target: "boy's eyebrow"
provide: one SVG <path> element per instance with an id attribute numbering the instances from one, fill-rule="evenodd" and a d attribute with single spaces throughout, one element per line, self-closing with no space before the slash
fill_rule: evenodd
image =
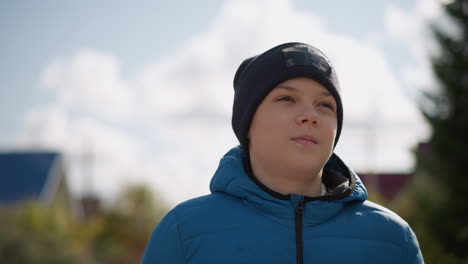
<path id="1" fill-rule="evenodd" d="M 281 85 L 279 86 L 278 86 L 274 89 L 283 89 L 291 91 L 297 91 L 297 88 L 290 86 L 285 85 Z"/>
<path id="2" fill-rule="evenodd" d="M 292 86 L 285 85 L 281 85 L 279 86 L 278 86 L 274 89 L 284 89 L 290 91 L 297 91 L 298 89 Z M 332 96 L 332 94 L 327 90 L 320 92 L 320 95 L 325 96 Z"/>

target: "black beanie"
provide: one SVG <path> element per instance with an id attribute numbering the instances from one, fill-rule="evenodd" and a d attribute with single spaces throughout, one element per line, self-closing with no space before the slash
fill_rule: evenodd
<path id="1" fill-rule="evenodd" d="M 294 42 L 279 45 L 259 55 L 244 60 L 238 68 L 234 78 L 234 88 L 235 92 L 233 105 L 232 126 L 245 154 L 248 156 L 248 135 L 252 119 L 259 105 L 270 91 L 280 83 L 289 79 L 297 77 L 308 77 L 322 84 L 325 88 L 329 90 L 336 102 L 337 106 L 337 131 L 334 144 L 335 147 L 341 134 L 343 115 L 343 109 L 339 91 L 340 90 L 337 75 L 331 63 L 324 53 L 314 47 L 307 44 Z"/>

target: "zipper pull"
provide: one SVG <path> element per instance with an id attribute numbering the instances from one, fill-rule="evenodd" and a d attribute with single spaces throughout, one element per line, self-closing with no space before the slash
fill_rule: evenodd
<path id="1" fill-rule="evenodd" d="M 300 199 L 296 208 L 296 212 L 297 214 L 301 214 L 302 216 L 304 209 L 304 198 L 303 198 L 301 199 Z"/>

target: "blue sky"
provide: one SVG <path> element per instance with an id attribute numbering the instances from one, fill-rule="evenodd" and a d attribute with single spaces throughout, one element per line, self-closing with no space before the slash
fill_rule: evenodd
<path id="1" fill-rule="evenodd" d="M 429 132 L 419 115 L 414 103 L 419 92 L 434 86 L 426 57 L 431 47 L 425 24 L 441 16 L 438 2 L 434 0 L 357 1 L 213 1 L 28 1 L 0 2 L 0 127 L 1 131 L 0 146 L 3 150 L 22 149 L 58 149 L 66 154 L 72 188 L 77 193 L 84 192 L 83 171 L 91 167 L 93 190 L 106 197 L 112 197 L 125 182 L 145 182 L 164 193 L 172 203 L 208 192 L 208 184 L 220 157 L 237 142 L 230 128 L 230 110 L 232 99 L 232 79 L 236 68 L 243 59 L 285 41 L 305 41 L 322 49 L 334 61 L 341 82 L 345 107 L 345 125 L 343 135 L 336 151 L 352 167 L 359 171 L 409 171 L 412 167 L 411 146 L 426 138 Z M 93 162 L 83 166 L 82 157 L 85 152 L 92 152 Z"/>

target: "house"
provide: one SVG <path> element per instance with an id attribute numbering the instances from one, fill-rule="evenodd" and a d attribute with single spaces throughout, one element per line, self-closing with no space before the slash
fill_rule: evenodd
<path id="1" fill-rule="evenodd" d="M 358 173 L 359 177 L 363 182 L 366 187 L 377 192 L 381 197 L 387 201 L 390 201 L 396 198 L 400 192 L 406 188 L 410 184 L 413 177 L 413 173 L 378 173 L 374 174 L 364 173 Z"/>
<path id="2" fill-rule="evenodd" d="M 74 210 L 70 193 L 66 183 L 66 172 L 63 160 L 62 155 L 56 152 L 8 152 L 4 153 L 0 153 L 0 208 L 11 207 L 15 207 L 29 201 L 36 201 L 48 207 L 53 207 L 66 214 L 73 215 Z"/>

